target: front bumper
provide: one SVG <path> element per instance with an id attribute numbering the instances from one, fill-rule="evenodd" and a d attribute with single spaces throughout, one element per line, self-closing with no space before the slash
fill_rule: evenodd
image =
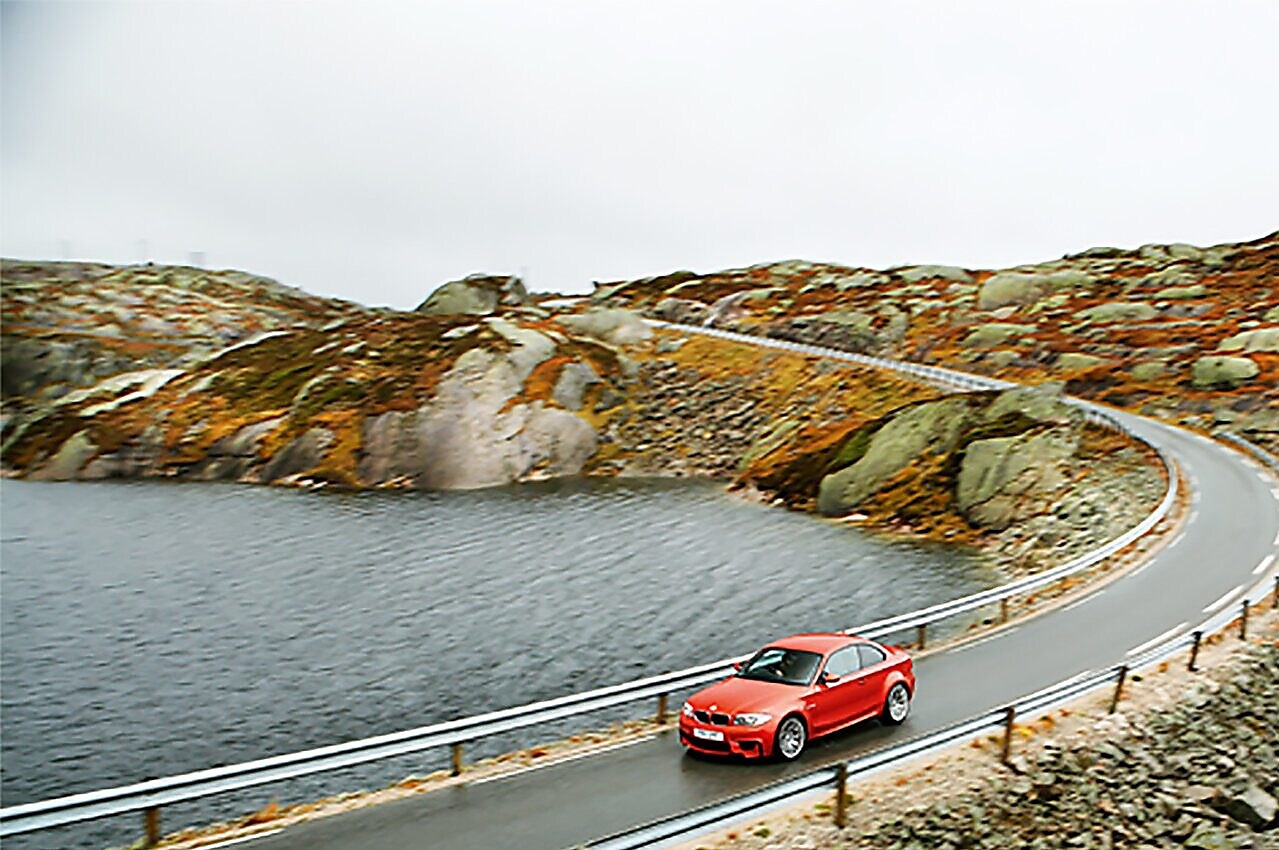
<path id="1" fill-rule="evenodd" d="M 756 727 L 732 726 L 712 726 L 681 716 L 679 724 L 679 735 L 680 743 L 687 748 L 696 752 L 717 755 L 735 755 L 747 758 L 762 758 L 771 754 L 775 724 L 771 723 Z M 715 741 L 697 737 L 694 730 L 698 729 L 722 734 L 723 741 Z"/>

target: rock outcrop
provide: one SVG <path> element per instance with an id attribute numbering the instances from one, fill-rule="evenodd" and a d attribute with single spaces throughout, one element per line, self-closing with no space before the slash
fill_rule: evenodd
<path id="1" fill-rule="evenodd" d="M 520 277 L 482 274 L 472 274 L 460 280 L 445 283 L 432 292 L 415 310 L 420 313 L 438 316 L 469 315 L 485 316 L 495 313 L 503 306 L 511 307 L 528 305 L 532 302 Z"/>

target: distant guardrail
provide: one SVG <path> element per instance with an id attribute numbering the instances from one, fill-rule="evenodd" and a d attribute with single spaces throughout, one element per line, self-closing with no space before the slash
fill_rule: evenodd
<path id="1" fill-rule="evenodd" d="M 0 809 L 0 837 L 141 811 L 146 813 L 147 833 L 158 838 L 157 813 L 163 806 L 447 746 L 452 748 L 454 773 L 460 772 L 463 745 L 479 739 L 656 697 L 658 719 L 665 719 L 668 695 L 717 680 L 731 672 L 733 663 L 747 658 L 740 656 L 599 689 L 365 739 Z M 922 647 L 928 625 L 990 605 L 998 604 L 1049 585 L 1099 563 L 1142 537 L 1167 515 L 1179 493 L 1174 465 L 1162 450 L 1132 432 L 1104 410 L 1080 399 L 1067 399 L 1081 407 L 1087 420 L 1121 431 L 1155 449 L 1167 472 L 1168 485 L 1161 502 L 1142 522 L 1100 548 L 1053 569 L 987 591 L 847 629 L 847 633 L 879 639 L 914 628 Z M 852 362 L 905 374 L 947 389 L 979 390 L 1011 388 L 1017 384 L 950 370 L 737 333 L 654 321 L 654 325 Z"/>

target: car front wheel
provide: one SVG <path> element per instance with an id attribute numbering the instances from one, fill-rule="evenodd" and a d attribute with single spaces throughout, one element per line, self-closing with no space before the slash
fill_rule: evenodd
<path id="1" fill-rule="evenodd" d="M 909 690 L 904 683 L 898 682 L 891 687 L 886 698 L 882 714 L 883 721 L 889 725 L 899 725 L 905 720 L 909 713 L 911 700 Z"/>
<path id="2" fill-rule="evenodd" d="M 807 741 L 807 732 L 803 722 L 799 717 L 793 715 L 784 719 L 778 728 L 775 737 L 774 752 L 781 758 L 787 761 L 793 761 L 802 753 Z"/>

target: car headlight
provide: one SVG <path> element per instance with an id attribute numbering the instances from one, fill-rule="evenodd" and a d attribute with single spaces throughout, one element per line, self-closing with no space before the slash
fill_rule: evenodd
<path id="1" fill-rule="evenodd" d="M 688 702 L 684 702 L 682 706 L 681 712 L 683 716 L 691 718 L 695 715 L 692 706 Z"/>
<path id="2" fill-rule="evenodd" d="M 753 727 L 763 725 L 772 719 L 772 715 L 765 713 L 744 713 L 736 715 L 734 722 L 735 725 L 748 726 Z"/>

